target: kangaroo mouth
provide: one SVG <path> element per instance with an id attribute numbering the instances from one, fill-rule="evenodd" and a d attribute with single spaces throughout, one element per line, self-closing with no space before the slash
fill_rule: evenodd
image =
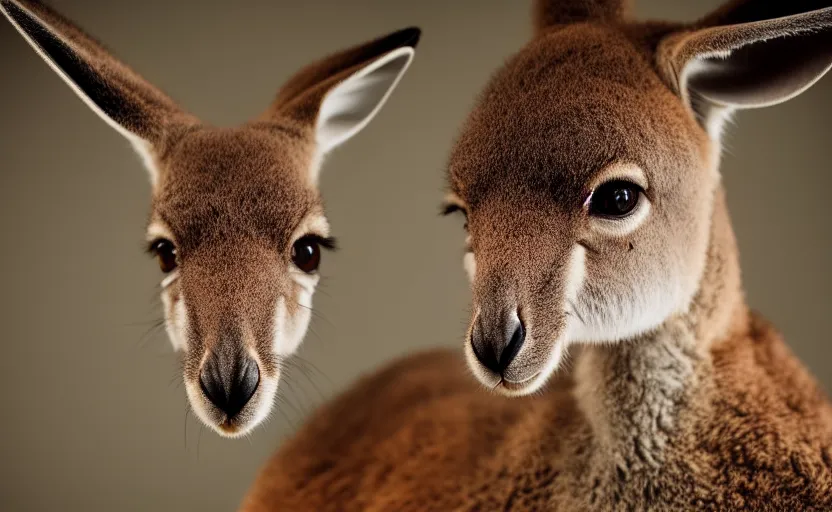
<path id="1" fill-rule="evenodd" d="M 498 385 L 498 388 L 502 388 L 512 394 L 522 393 L 530 387 L 540 375 L 541 372 L 537 372 L 530 377 L 521 381 L 514 381 L 504 378 L 503 377 Z"/>
<path id="2" fill-rule="evenodd" d="M 245 424 L 235 418 L 228 418 L 218 423 L 217 427 L 216 427 L 220 434 L 229 437 L 237 437 L 247 432 Z"/>

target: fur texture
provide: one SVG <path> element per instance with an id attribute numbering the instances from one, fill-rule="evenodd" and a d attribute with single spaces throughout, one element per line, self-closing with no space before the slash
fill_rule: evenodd
<path id="1" fill-rule="evenodd" d="M 574 384 L 563 378 L 537 397 L 507 398 L 490 394 L 470 378 L 459 355 L 449 352 L 425 353 L 393 364 L 359 383 L 316 416 L 266 464 L 244 502 L 241 510 L 375 511 L 474 510 L 691 510 L 828 511 L 832 505 L 832 445 L 832 416 L 825 398 L 769 325 L 757 318 L 725 346 L 694 364 L 672 338 L 657 343 L 658 336 L 643 339 L 641 348 L 618 354 L 593 348 L 596 366 L 585 375 L 602 380 L 583 384 L 588 387 L 580 397 L 612 414 L 585 415 L 571 390 Z M 643 379 L 641 374 L 628 383 L 611 372 L 656 369 L 657 363 L 668 363 L 673 375 L 687 378 L 678 382 L 661 375 Z M 722 390 L 712 404 L 706 387 L 691 394 L 690 381 Z M 749 396 L 765 396 L 764 401 L 748 400 Z M 672 351 L 657 360 L 652 357 L 663 351 Z"/>
<path id="2" fill-rule="evenodd" d="M 174 101 L 139 76 L 71 22 L 43 4 L 33 0 L 0 0 L 0 9 L 36 51 L 92 110 L 134 144 L 152 175 L 153 193 L 147 241 L 153 246 L 163 240 L 170 247 L 168 275 L 161 284 L 167 331 L 175 348 L 182 351 L 184 381 L 192 409 L 201 420 L 224 436 L 244 435 L 268 415 L 276 393 L 282 361 L 294 353 L 306 331 L 311 315 L 311 299 L 318 277 L 314 270 L 304 273 L 293 260 L 294 243 L 308 237 L 315 246 L 324 245 L 330 234 L 316 180 L 323 154 L 356 133 L 375 115 L 407 68 L 420 33 L 416 28 L 406 29 L 329 56 L 300 71 L 278 94 L 273 104 L 260 118 L 235 129 L 208 126 L 178 107 Z M 222 381 L 227 401 L 241 369 L 256 365 L 256 388 L 238 412 L 228 412 L 210 398 L 202 376 L 209 359 L 217 382 Z"/>
<path id="3" fill-rule="evenodd" d="M 702 21 L 690 25 L 626 20 L 620 2 L 542 1 L 537 9 L 551 18 L 530 43 L 497 72 L 481 96 L 452 152 L 448 171 L 451 207 L 467 216 L 466 267 L 472 276 L 473 314 L 465 351 L 467 365 L 479 383 L 472 382 L 458 356 L 441 351 L 404 359 L 366 379 L 317 414 L 264 468 L 245 501 L 242 510 L 832 510 L 832 405 L 806 370 L 792 355 L 774 328 L 747 308 L 743 296 L 737 250 L 718 170 L 720 143 L 712 114 L 777 103 L 798 94 L 828 71 L 832 54 L 825 42 L 832 30 L 832 7 L 805 13 L 761 1 L 736 2 Z M 477 328 L 505 347 L 516 315 L 525 326 L 525 337 L 514 358 L 496 370 L 471 348 Z M 623 180 L 639 187 L 632 213 L 612 217 L 597 214 L 593 206 L 605 184 Z M 781 59 L 784 46 L 801 49 L 800 58 Z M 560 371 L 569 352 L 575 357 L 571 372 Z M 786 17 L 768 20 L 771 11 Z"/>

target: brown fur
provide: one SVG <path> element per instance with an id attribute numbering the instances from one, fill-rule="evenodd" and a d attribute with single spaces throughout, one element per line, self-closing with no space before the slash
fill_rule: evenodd
<path id="1" fill-rule="evenodd" d="M 293 242 L 308 235 L 324 239 L 330 237 L 317 184 L 317 170 L 325 153 L 357 132 L 351 124 L 368 121 L 405 70 L 419 37 L 419 29 L 406 29 L 323 58 L 297 73 L 278 94 L 272 105 L 258 119 L 235 128 L 210 127 L 177 106 L 175 102 L 114 57 L 104 47 L 64 17 L 36 0 L 0 0 L 0 9 L 30 43 L 92 109 L 133 143 L 152 173 L 153 193 L 147 240 L 167 239 L 175 246 L 177 266 L 162 290 L 167 328 L 175 347 L 183 351 L 184 380 L 193 410 L 208 425 L 224 435 L 242 435 L 265 418 L 274 398 L 282 362 L 292 355 L 305 332 L 311 312 L 311 294 L 318 277 L 314 272 L 307 276 L 292 261 Z M 229 413 L 209 400 L 200 376 L 210 358 L 221 362 L 213 373 L 223 383 L 226 395 L 250 360 L 257 366 L 256 389 L 238 413 Z M 322 105 L 345 84 L 353 84 L 348 97 L 322 115 Z M 335 128 L 327 126 L 327 115 L 336 115 Z M 360 78 L 372 73 L 371 87 Z M 353 130 L 346 134 L 337 132 L 342 126 Z"/>
<path id="2" fill-rule="evenodd" d="M 832 408 L 821 390 L 787 348 L 774 328 L 756 315 L 746 313 L 736 288 L 737 261 L 722 261 L 722 250 L 732 251 L 730 232 L 722 222 L 711 237 L 726 245 L 714 251 L 708 273 L 710 282 L 730 284 L 713 298 L 699 297 L 694 315 L 669 321 L 661 330 L 619 347 L 583 347 L 574 375 L 562 375 L 550 382 L 545 392 L 530 397 L 508 398 L 490 393 L 468 376 L 462 357 L 450 351 L 436 351 L 406 358 L 364 379 L 317 415 L 266 464 L 243 504 L 242 510 L 378 511 L 471 510 L 828 510 L 832 507 Z M 707 348 L 698 345 L 694 332 L 707 332 L 715 304 L 733 299 L 737 305 L 727 336 Z M 657 351 L 678 352 L 673 364 L 684 366 L 694 361 L 690 384 L 680 388 L 661 384 L 663 368 L 650 367 Z M 675 417 L 666 417 L 654 399 L 669 394 L 681 410 Z M 645 438 L 639 426 L 644 416 L 662 433 Z M 600 432 L 615 432 L 609 439 Z"/>
<path id="3" fill-rule="evenodd" d="M 710 363 L 714 385 L 723 388 L 723 396 L 712 406 L 689 411 L 684 434 L 674 436 L 672 446 L 659 467 L 650 467 L 633 448 L 622 464 L 591 462 L 593 433 L 568 390 L 550 388 L 542 397 L 506 398 L 487 393 L 467 375 L 462 358 L 449 351 L 426 353 L 398 362 L 365 379 L 310 420 L 264 467 L 240 509 L 249 511 L 286 510 L 330 511 L 517 510 L 804 510 L 827 511 L 830 506 L 832 450 L 829 443 L 831 415 L 823 397 L 769 326 L 757 324 L 749 337 L 734 341 L 729 352 L 718 352 Z M 764 404 L 750 403 L 744 398 L 751 394 L 768 396 Z M 625 357 L 618 364 L 630 364 Z"/>
<path id="4" fill-rule="evenodd" d="M 182 262 L 187 264 L 187 271 L 172 285 L 173 302 L 177 301 L 180 293 L 187 297 L 192 335 L 187 353 L 203 354 L 218 343 L 217 337 L 228 323 L 235 324 L 245 319 L 253 333 L 252 339 L 261 361 L 261 372 L 277 376 L 279 360 L 272 355 L 272 318 L 277 297 L 295 297 L 294 284 L 287 274 L 275 271 L 289 255 L 293 232 L 311 212 L 322 213 L 323 206 L 318 192 L 309 186 L 303 172 L 310 164 L 304 156 L 311 144 L 301 136 L 252 128 L 218 129 L 193 127 L 161 161 L 162 177 L 153 200 L 151 222 L 160 221 L 173 233 Z M 186 380 L 197 380 L 201 359 L 185 357 Z M 297 307 L 293 301 L 287 305 Z"/>
<path id="5" fill-rule="evenodd" d="M 447 510 L 832 510 L 832 404 L 771 325 L 747 309 L 742 292 L 738 253 L 718 172 L 721 121 L 730 111 L 785 100 L 822 76 L 832 59 L 827 40 L 832 29 L 832 8 L 804 14 L 777 8 L 786 18 L 768 21 L 769 3 L 755 0 L 736 2 L 692 25 L 625 20 L 619 2 L 551 1 L 538 4 L 537 12 L 548 15 L 535 38 L 501 69 L 483 92 L 450 157 L 449 179 L 453 205 L 467 216 L 474 313 L 465 348 L 467 365 L 480 383 L 469 377 L 459 356 L 441 351 L 409 357 L 364 379 L 319 413 L 266 464 L 242 505 L 242 510 L 388 511 Z M 612 177 L 643 181 L 649 211 L 635 227 L 617 219 L 612 227 L 591 215 L 585 206 L 599 184 Z M 515 308 L 527 334 L 517 356 L 497 374 L 470 349 L 474 329 L 484 329 L 495 344 L 504 343 L 505 319 Z M 575 352 L 571 372 L 551 374 L 564 364 L 566 349 Z M 785 58 L 784 47 L 802 48 L 803 59 Z M 719 27 L 721 21 L 757 23 Z"/>

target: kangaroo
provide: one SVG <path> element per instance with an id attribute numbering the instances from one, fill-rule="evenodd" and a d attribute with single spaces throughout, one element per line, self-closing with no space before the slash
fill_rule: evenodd
<path id="1" fill-rule="evenodd" d="M 447 213 L 460 212 L 466 218 L 467 250 L 464 260 L 473 293 L 472 316 L 462 356 L 442 349 L 405 358 L 364 379 L 320 411 L 266 463 L 241 506 L 245 511 L 280 510 L 352 511 L 479 510 L 832 510 L 832 405 L 815 380 L 789 350 L 774 327 L 745 306 L 737 250 L 718 169 L 722 128 L 737 110 L 775 105 L 795 96 L 820 79 L 832 65 L 832 9 L 827 1 L 770 2 L 766 0 L 736 0 L 693 24 L 633 21 L 630 4 L 617 0 L 540 0 L 535 4 L 535 37 L 497 72 L 479 98 L 452 151 L 449 163 Z"/>
<path id="2" fill-rule="evenodd" d="M 173 347 L 182 353 L 184 382 L 191 408 L 204 423 L 222 436 L 235 437 L 248 433 L 269 415 L 277 390 L 282 363 L 298 349 L 310 321 L 312 296 L 317 283 L 322 249 L 335 247 L 318 188 L 319 172 L 325 156 L 363 128 L 377 114 L 409 66 L 421 32 L 416 28 L 405 29 L 332 55 L 306 67 L 289 80 L 263 115 L 239 127 L 222 128 L 205 125 L 114 57 L 103 46 L 45 4 L 31 0 L 0 0 L 0 9 L 30 45 L 96 114 L 125 137 L 139 154 L 149 172 L 152 185 L 151 211 L 147 228 L 147 246 L 164 274 L 161 287 L 166 329 Z"/>

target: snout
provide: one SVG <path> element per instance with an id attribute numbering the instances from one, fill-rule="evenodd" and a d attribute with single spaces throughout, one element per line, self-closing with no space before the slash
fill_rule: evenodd
<path id="1" fill-rule="evenodd" d="M 301 272 L 294 261 L 284 262 L 282 253 L 270 243 L 244 237 L 228 236 L 226 240 L 200 246 L 188 252 L 188 266 L 182 265 L 175 289 L 178 308 L 167 316 L 169 330 L 183 340 L 182 365 L 184 383 L 191 411 L 205 425 L 223 437 L 236 438 L 247 435 L 266 420 L 273 411 L 281 377 L 281 365 L 295 353 L 308 327 L 311 316 L 311 295 L 318 277 Z M 286 262 L 292 267 L 282 269 Z"/>
<path id="2" fill-rule="evenodd" d="M 480 313 L 476 319 L 471 330 L 471 345 L 473 353 L 478 361 L 487 369 L 502 379 L 506 378 L 506 371 L 519 353 L 525 340 L 526 333 L 525 328 L 516 311 L 512 311 L 505 314 L 489 315 Z"/>
<path id="3" fill-rule="evenodd" d="M 208 426 L 221 435 L 227 437 L 239 437 L 249 432 L 267 417 L 277 390 L 280 374 L 279 369 L 261 360 L 255 352 L 251 351 L 242 343 L 220 343 L 207 351 L 201 359 L 201 365 L 192 373 L 186 370 L 185 375 L 185 386 L 193 412 Z"/>
<path id="4" fill-rule="evenodd" d="M 475 375 L 484 385 L 493 390 L 509 396 L 523 396 L 539 390 L 546 382 L 561 360 L 565 344 L 563 337 L 564 327 L 562 316 L 552 315 L 552 325 L 533 325 L 514 309 L 503 311 L 496 311 L 479 308 L 470 326 L 466 352 L 469 364 Z"/>
<path id="5" fill-rule="evenodd" d="M 267 418 L 276 393 L 280 374 L 279 369 L 260 359 L 258 354 L 250 349 L 239 340 L 224 340 L 205 352 L 198 367 L 192 372 L 185 370 L 185 388 L 193 411 L 200 420 L 219 434 L 225 437 L 239 437 L 249 432 Z"/>
<path id="6" fill-rule="evenodd" d="M 260 372 L 256 361 L 241 351 L 229 354 L 228 351 L 221 350 L 213 353 L 207 358 L 200 373 L 200 387 L 203 394 L 214 406 L 225 414 L 228 420 L 233 420 L 243 409 L 250 400 L 256 391 L 260 381 Z"/>

